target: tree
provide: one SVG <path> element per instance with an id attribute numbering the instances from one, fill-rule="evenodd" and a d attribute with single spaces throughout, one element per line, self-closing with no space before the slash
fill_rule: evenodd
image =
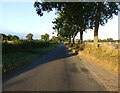
<path id="1" fill-rule="evenodd" d="M 5 34 L 1 34 L 1 40 L 7 40 L 7 36 Z"/>
<path id="2" fill-rule="evenodd" d="M 108 43 L 109 42 L 113 42 L 114 41 L 113 38 L 107 38 Z"/>
<path id="3" fill-rule="evenodd" d="M 19 40 L 19 37 L 15 35 L 13 37 L 10 33 L 8 36 L 4 34 L 1 34 L 1 39 L 4 40 L 9 40 L 10 41 L 15 40 Z"/>
<path id="4" fill-rule="evenodd" d="M 49 34 L 46 33 L 45 35 L 41 35 L 41 39 L 45 40 L 45 43 L 48 39 L 49 41 Z"/>
<path id="5" fill-rule="evenodd" d="M 45 40 L 43 39 L 45 39 L 44 35 L 41 35 L 41 39 Z"/>
<path id="6" fill-rule="evenodd" d="M 49 34 L 46 33 L 45 36 L 45 41 L 49 40 Z"/>
<path id="7" fill-rule="evenodd" d="M 12 40 L 19 40 L 19 37 L 15 35 L 12 37 Z"/>
<path id="8" fill-rule="evenodd" d="M 112 2 L 82 2 L 78 3 L 64 2 L 35 2 L 34 7 L 35 5 L 36 10 L 38 15 L 43 16 L 43 11 L 48 11 L 48 12 L 52 11 L 52 10 L 54 7 L 57 11 L 57 13 L 63 11 L 69 20 L 69 17 L 73 19 L 71 23 L 74 23 L 78 28 L 79 26 L 81 30 L 80 31 L 80 35 L 82 41 L 83 28 L 85 31 L 85 29 L 94 28 L 94 43 L 96 48 L 98 48 L 98 33 L 99 25 L 105 25 L 103 24 L 107 23 L 108 19 L 110 19 L 114 16 L 112 15 L 118 15 L 118 10 L 119 12 L 118 4 L 120 3 Z M 82 24 L 83 22 L 83 26 Z M 72 26 L 71 28 L 73 28 Z M 74 31 L 73 29 L 72 31 Z"/>
<path id="9" fill-rule="evenodd" d="M 69 38 L 69 44 L 71 41 L 71 36 L 73 39 L 73 44 L 74 42 L 75 36 L 76 36 L 78 32 L 76 24 L 75 26 L 72 21 L 73 21 L 73 20 L 72 16 L 69 16 L 67 15 L 63 12 L 59 12 L 59 17 L 57 17 L 55 21 L 52 22 L 56 25 L 53 27 L 56 31 L 57 30 L 59 37 L 60 35 L 63 39 L 63 36 L 65 38 Z"/>
<path id="10" fill-rule="evenodd" d="M 52 11 L 52 8 L 55 8 L 57 11 L 57 13 L 62 13 L 60 14 L 59 14 L 61 18 L 62 15 L 62 19 L 63 21 L 61 22 L 66 21 L 66 25 L 68 24 L 67 28 L 66 26 L 67 29 L 70 28 L 69 33 L 74 33 L 70 35 L 69 36 L 69 40 L 71 43 L 71 36 L 73 39 L 73 43 L 74 41 L 75 37 L 79 31 L 80 33 L 80 38 L 82 43 L 83 37 L 83 31 L 84 31 L 89 28 L 88 22 L 89 18 L 88 19 L 89 15 L 87 14 L 88 10 L 88 5 L 90 5 L 86 2 L 87 3 L 82 2 L 78 3 L 68 2 L 70 3 L 62 2 L 45 2 L 39 3 L 41 2 L 35 2 L 34 7 L 35 5 L 36 10 L 38 15 L 43 16 L 43 11 L 48 11 L 48 12 Z M 58 27 L 60 28 L 60 24 Z"/>
<path id="11" fill-rule="evenodd" d="M 70 5 L 65 6 L 67 7 L 67 11 L 65 11 L 66 16 L 68 16 L 68 15 L 72 17 L 69 17 L 68 21 L 69 20 L 73 19 L 72 20 L 73 25 L 74 23 L 75 28 L 75 32 L 73 37 L 73 41 L 78 32 L 80 32 L 80 41 L 82 44 L 83 38 L 83 31 L 86 31 L 88 29 L 92 29 L 92 28 L 89 24 L 90 20 L 89 19 L 89 15 L 87 7 L 88 7 L 89 3 L 85 2 L 87 3 L 80 2 L 82 3 L 76 3 L 78 4 L 74 3 L 73 3 Z"/>
<path id="12" fill-rule="evenodd" d="M 33 40 L 32 36 L 33 38 L 33 34 L 29 33 L 29 35 L 28 33 L 26 37 L 27 39 L 28 40 Z"/>
<path id="13" fill-rule="evenodd" d="M 11 41 L 12 39 L 12 35 L 10 33 L 7 37 L 8 41 Z"/>
<path id="14" fill-rule="evenodd" d="M 94 2 L 96 3 L 91 3 L 89 7 L 91 8 L 89 8 L 90 10 L 88 11 L 92 11 L 90 13 L 90 18 L 93 24 L 92 25 L 94 28 L 94 43 L 96 48 L 98 48 L 98 33 L 99 25 L 103 25 L 101 26 L 106 25 L 104 24 L 108 22 L 108 19 L 112 19 L 113 17 L 113 15 L 118 15 L 118 10 L 119 12 L 118 4 L 120 3 L 112 2 Z"/>

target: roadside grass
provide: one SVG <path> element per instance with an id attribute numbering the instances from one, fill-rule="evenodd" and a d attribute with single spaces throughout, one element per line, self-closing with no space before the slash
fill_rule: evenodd
<path id="1" fill-rule="evenodd" d="M 67 48 L 69 48 L 79 51 L 79 50 L 83 50 L 85 45 L 83 44 L 76 44 L 70 43 L 72 44 L 67 43 L 65 44 Z"/>
<path id="2" fill-rule="evenodd" d="M 8 73 L 12 70 L 14 70 L 21 66 L 25 64 L 30 60 L 35 57 L 39 55 L 38 54 L 34 54 L 26 52 L 22 53 L 24 52 L 15 52 L 17 53 L 12 53 L 6 54 L 2 56 L 3 58 L 2 57 L 3 61 L 2 59 L 3 63 L 2 65 L 4 65 L 2 67 L 3 73 Z"/>
<path id="3" fill-rule="evenodd" d="M 2 69 L 3 75 L 11 72 L 12 71 L 13 71 L 23 66 L 24 65 L 29 63 L 39 57 L 49 52 L 58 46 L 60 43 L 55 43 L 51 42 L 47 48 L 47 46 L 43 47 L 38 47 L 36 48 L 32 47 L 25 49 L 20 50 L 22 51 L 18 50 L 14 51 L 15 52 L 10 51 L 7 53 L 3 53 L 2 56 Z"/>
<path id="4" fill-rule="evenodd" d="M 104 68 L 115 73 L 118 73 L 118 56 L 120 59 L 120 50 L 118 53 L 118 48 L 107 46 L 99 45 L 101 46 L 97 49 L 93 46 L 95 45 L 90 44 L 84 45 L 86 46 L 82 45 L 72 45 L 71 47 L 71 44 L 66 44 L 67 47 L 69 48 L 69 47 L 73 49 L 74 51 L 74 49 L 79 50 L 78 52 L 79 56 L 83 58 L 89 60 L 87 61 L 92 62 L 99 65 Z"/>
<path id="5" fill-rule="evenodd" d="M 95 45 L 88 45 L 90 44 L 86 45 L 85 49 L 82 51 L 80 51 L 79 55 L 84 58 L 91 62 L 98 64 L 104 68 L 115 73 L 118 73 L 118 49 L 113 48 L 111 49 L 110 49 L 104 46 L 100 46 L 97 50 L 94 46 Z"/>
<path id="6" fill-rule="evenodd" d="M 30 48 L 26 50 L 30 52 L 32 53 L 35 53 L 42 54 L 46 53 L 53 49 L 59 45 L 59 43 L 55 44 L 51 44 L 50 46 L 41 48 Z"/>

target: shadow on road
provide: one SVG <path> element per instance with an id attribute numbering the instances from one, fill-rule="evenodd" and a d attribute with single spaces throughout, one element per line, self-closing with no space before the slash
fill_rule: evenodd
<path id="1" fill-rule="evenodd" d="M 11 78 L 12 78 L 21 74 L 30 70 L 31 70 L 36 67 L 46 63 L 51 62 L 55 60 L 62 59 L 73 56 L 77 55 L 77 53 L 70 53 L 71 51 L 66 48 L 64 44 L 62 44 L 55 49 L 47 54 L 44 55 L 33 62 L 30 63 L 19 69 L 18 69 L 15 71 L 9 74 L 3 76 L 2 80 L 3 78 L 2 82 L 3 80 L 3 83 L 10 79 Z"/>

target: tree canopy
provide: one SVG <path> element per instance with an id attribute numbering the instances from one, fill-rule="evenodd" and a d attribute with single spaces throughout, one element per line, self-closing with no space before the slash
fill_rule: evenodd
<path id="1" fill-rule="evenodd" d="M 94 43 L 97 48 L 98 46 L 98 33 L 99 25 L 106 25 L 104 24 L 108 22 L 108 19 L 112 19 L 113 17 L 113 15 L 118 15 L 119 8 L 118 7 L 119 3 L 117 2 L 78 2 L 80 3 L 72 2 L 36 2 L 35 1 L 34 6 L 38 15 L 43 16 L 44 13 L 42 12 L 46 11 L 49 12 L 53 10 L 54 9 L 56 9 L 56 13 L 60 15 L 59 16 L 54 23 L 56 24 L 54 28 L 55 29 L 57 29 L 59 33 L 63 32 L 65 34 L 66 32 L 68 36 L 73 38 L 74 39 L 77 33 L 80 32 L 81 41 L 82 39 L 83 31 L 85 31 L 87 29 L 93 29 L 94 27 Z M 71 33 L 73 34 L 70 34 Z"/>
<path id="2" fill-rule="evenodd" d="M 15 40 L 19 40 L 19 37 L 16 35 L 10 35 L 12 34 L 6 35 L 2 33 L 1 35 L 1 39 L 4 41 L 5 40 L 11 41 Z"/>
<path id="3" fill-rule="evenodd" d="M 45 35 L 41 35 L 41 39 L 45 40 L 45 41 L 49 40 L 49 34 L 45 33 Z"/>
<path id="4" fill-rule="evenodd" d="M 33 40 L 33 34 L 30 33 L 26 35 L 27 40 Z"/>

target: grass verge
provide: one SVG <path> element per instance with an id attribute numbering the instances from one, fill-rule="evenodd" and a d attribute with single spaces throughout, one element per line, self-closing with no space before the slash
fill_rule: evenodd
<path id="1" fill-rule="evenodd" d="M 41 56 L 49 52 L 55 48 L 60 44 L 58 43 L 54 44 L 51 44 L 51 45 L 47 47 L 37 48 L 28 48 L 28 50 L 21 51 L 17 51 L 12 53 L 7 53 L 2 55 L 2 68 L 3 74 L 6 74 L 11 72 L 12 71 L 17 69 L 18 68 L 19 68 L 24 65 Z"/>
<path id="2" fill-rule="evenodd" d="M 118 49 L 113 48 L 111 49 L 107 48 L 104 46 L 100 46 L 98 49 L 94 48 L 94 45 L 86 45 L 85 49 L 83 51 L 79 51 L 80 58 L 81 57 L 82 57 L 88 60 L 89 61 L 99 65 L 104 68 L 117 74 L 118 74 Z"/>
<path id="3" fill-rule="evenodd" d="M 95 48 L 94 45 L 90 44 L 88 44 L 84 46 L 84 44 L 79 45 L 75 44 L 74 45 L 72 44 L 65 44 L 67 48 L 71 48 L 73 50 L 79 50 L 78 52 L 79 56 L 89 61 L 90 62 L 97 64 L 106 69 L 113 72 L 114 73 L 118 74 L 118 56 L 120 59 L 120 50 L 118 53 L 118 48 L 108 46 L 100 45 L 98 49 Z"/>

